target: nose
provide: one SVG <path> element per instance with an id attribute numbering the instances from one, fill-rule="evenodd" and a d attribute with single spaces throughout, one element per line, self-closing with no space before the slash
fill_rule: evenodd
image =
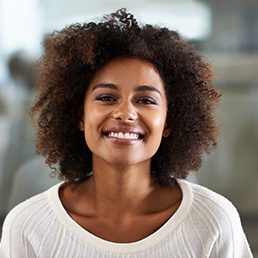
<path id="1" fill-rule="evenodd" d="M 136 120 L 138 115 L 137 114 L 136 108 L 134 106 L 130 101 L 126 101 L 119 103 L 115 108 L 112 114 L 113 118 L 117 119 L 115 120 L 120 120 L 124 122 L 132 122 Z"/>

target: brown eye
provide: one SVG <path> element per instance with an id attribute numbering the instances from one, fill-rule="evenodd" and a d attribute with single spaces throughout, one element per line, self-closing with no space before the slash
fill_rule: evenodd
<path id="1" fill-rule="evenodd" d="M 137 103 L 141 104 L 150 105 L 156 105 L 156 101 L 154 99 L 150 98 L 141 98 Z"/>
<path id="2" fill-rule="evenodd" d="M 96 100 L 106 102 L 110 102 L 115 101 L 114 97 L 107 95 L 104 95 L 96 97 Z"/>

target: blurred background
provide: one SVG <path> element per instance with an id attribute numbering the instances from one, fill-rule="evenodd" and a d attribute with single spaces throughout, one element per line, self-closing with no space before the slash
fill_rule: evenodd
<path id="1" fill-rule="evenodd" d="M 37 79 L 37 75 L 34 68 L 34 62 L 42 53 L 41 42 L 44 35 L 56 29 L 60 29 L 69 24 L 77 22 L 84 22 L 124 7 L 134 14 L 140 21 L 165 26 L 178 31 L 188 40 L 194 43 L 199 51 L 210 60 L 214 67 L 216 76 L 215 83 L 223 93 L 222 101 L 218 109 L 218 118 L 221 125 L 221 134 L 217 151 L 211 155 L 204 158 L 203 168 L 195 175 L 198 183 L 218 192 L 230 199 L 238 209 L 242 219 L 242 223 L 253 252 L 257 254 L 258 246 L 258 93 L 258 5 L 257 0 L 211 0 L 207 1 L 181 0 L 97 0 L 93 1 L 87 0 L 0 0 L 0 6 L 0 216 L 2 222 L 7 213 L 13 206 L 34 194 L 44 190 L 58 181 L 49 178 L 49 171 L 41 157 L 36 157 L 32 137 L 33 133 L 30 127 L 26 112 L 34 96 L 33 88 Z"/>

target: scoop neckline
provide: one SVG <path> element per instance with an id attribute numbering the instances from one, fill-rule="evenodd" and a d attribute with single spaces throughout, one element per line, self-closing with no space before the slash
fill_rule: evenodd
<path id="1" fill-rule="evenodd" d="M 118 254 L 130 254 L 143 251 L 152 247 L 158 244 L 166 239 L 179 225 L 183 221 L 184 221 L 189 212 L 192 203 L 193 195 L 190 185 L 190 183 L 183 180 L 178 180 L 178 184 L 182 191 L 182 200 L 180 205 L 176 212 L 156 231 L 150 235 L 138 241 L 127 243 L 121 243 L 113 242 L 106 240 L 102 239 L 83 228 L 76 222 L 70 217 L 63 206 L 59 197 L 59 190 L 63 182 L 61 182 L 49 189 L 48 194 L 48 199 L 53 212 L 58 220 L 62 225 L 65 228 L 73 235 L 77 237 L 80 242 L 85 245 L 89 245 L 93 247 L 106 252 L 110 252 Z"/>

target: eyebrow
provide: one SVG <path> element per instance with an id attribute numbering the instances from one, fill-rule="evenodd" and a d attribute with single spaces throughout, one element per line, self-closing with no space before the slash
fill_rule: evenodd
<path id="1" fill-rule="evenodd" d="M 102 88 L 107 88 L 117 90 L 119 90 L 119 87 L 117 85 L 110 83 L 102 83 L 95 85 L 92 89 L 93 92 L 95 89 Z"/>
<path id="2" fill-rule="evenodd" d="M 156 88 L 152 86 L 144 85 L 140 85 L 142 86 L 138 86 L 134 88 L 135 91 L 140 92 L 149 91 L 156 92 L 161 95 L 161 92 Z M 119 90 L 119 87 L 117 85 L 110 83 L 102 83 L 95 85 L 92 89 L 93 92 L 95 89 L 102 88 L 107 88 L 115 90 Z"/>
<path id="3" fill-rule="evenodd" d="M 161 92 L 156 88 L 152 86 L 144 85 L 140 86 L 139 86 L 134 89 L 136 91 L 142 92 L 145 91 L 151 91 L 159 93 L 161 96 Z"/>

